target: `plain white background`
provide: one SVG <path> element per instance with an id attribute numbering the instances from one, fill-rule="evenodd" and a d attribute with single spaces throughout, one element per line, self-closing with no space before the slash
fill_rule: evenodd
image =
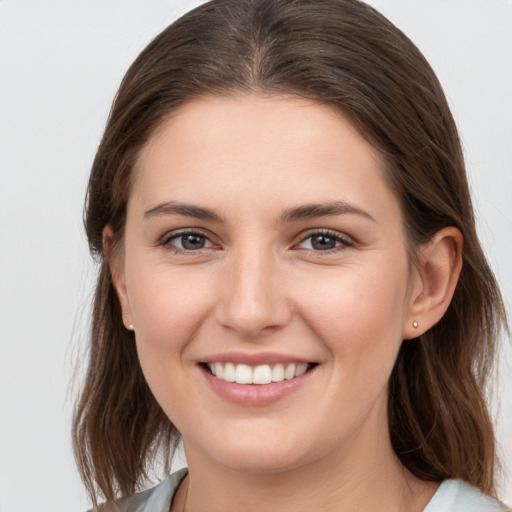
<path id="1" fill-rule="evenodd" d="M 143 47 L 178 15 L 201 2 L 184 0 L 74 0 L 0 0 L 0 451 L 0 512 L 26 512 L 36 510 L 62 512 L 85 510 L 88 506 L 71 457 L 69 429 L 72 406 L 74 364 L 86 337 L 87 317 L 96 268 L 88 255 L 81 219 L 87 176 L 115 91 L 126 69 Z M 479 221 L 479 231 L 491 263 L 501 283 L 509 311 L 512 300 L 512 62 L 512 0 L 374 0 L 369 2 L 390 18 L 420 47 L 439 75 L 460 128 Z M 500 497 L 512 504 L 512 356 L 506 340 L 494 411 L 505 466 Z"/>

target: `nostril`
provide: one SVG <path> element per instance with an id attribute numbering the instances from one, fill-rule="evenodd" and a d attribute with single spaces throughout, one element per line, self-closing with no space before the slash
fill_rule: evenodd
<path id="1" fill-rule="evenodd" d="M 243 302 L 231 303 L 224 303 L 218 308 L 217 315 L 217 322 L 225 328 L 235 331 L 243 338 L 252 339 L 272 333 L 288 324 L 291 317 L 291 313 L 284 304 L 277 304 L 262 300 L 258 303 L 252 302 L 249 304 Z"/>

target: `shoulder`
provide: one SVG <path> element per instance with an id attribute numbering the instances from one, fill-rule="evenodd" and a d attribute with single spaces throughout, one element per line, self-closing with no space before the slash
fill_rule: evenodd
<path id="1" fill-rule="evenodd" d="M 188 472 L 185 467 L 169 476 L 164 480 L 154 487 L 109 505 L 103 508 L 101 512 L 168 512 L 175 493 L 181 482 Z"/>
<path id="2" fill-rule="evenodd" d="M 511 510 L 499 501 L 483 494 L 476 488 L 463 481 L 452 479 L 443 481 L 437 492 L 424 510 L 424 512 L 510 512 Z"/>

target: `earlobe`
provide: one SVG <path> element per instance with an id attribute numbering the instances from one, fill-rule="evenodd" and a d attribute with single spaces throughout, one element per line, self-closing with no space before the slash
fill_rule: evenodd
<path id="1" fill-rule="evenodd" d="M 409 339 L 417 337 L 428 330 L 440 320 L 448 308 L 456 288 L 462 266 L 462 259 L 463 237 L 459 230 L 454 227 L 447 227 L 436 233 L 429 243 L 422 248 L 419 255 L 419 266 L 410 300 L 409 308 L 403 330 L 403 339 Z"/>
<path id="2" fill-rule="evenodd" d="M 112 281 L 114 287 L 121 307 L 123 324 L 127 330 L 134 330 L 133 325 L 133 320 L 127 294 L 122 258 L 119 253 L 115 250 L 112 226 L 108 225 L 103 230 L 102 237 L 103 249 L 106 260 L 110 270 Z"/>

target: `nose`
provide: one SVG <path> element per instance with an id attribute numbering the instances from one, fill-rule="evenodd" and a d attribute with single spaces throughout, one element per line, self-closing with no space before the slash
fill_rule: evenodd
<path id="1" fill-rule="evenodd" d="M 287 325 L 292 317 L 292 309 L 291 300 L 287 297 L 285 282 L 280 262 L 272 256 L 271 251 L 256 251 L 248 248 L 233 255 L 227 266 L 222 285 L 221 299 L 217 305 L 216 318 L 218 323 L 224 327 L 235 332 L 246 341 L 263 341 L 267 335 Z"/>

